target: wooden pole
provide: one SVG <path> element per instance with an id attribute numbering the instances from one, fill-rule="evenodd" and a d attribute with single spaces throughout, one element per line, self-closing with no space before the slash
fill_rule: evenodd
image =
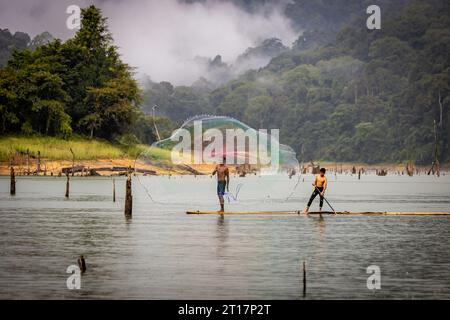
<path id="1" fill-rule="evenodd" d="M 11 181 L 10 182 L 10 195 L 15 195 L 16 193 L 16 187 L 15 172 L 13 167 L 11 165 L 10 177 Z"/>
<path id="2" fill-rule="evenodd" d="M 304 260 L 303 263 L 303 296 L 306 296 L 306 264 Z"/>
<path id="3" fill-rule="evenodd" d="M 358 180 L 362 179 L 361 178 L 361 169 L 359 169 L 358 174 Z"/>
<path id="4" fill-rule="evenodd" d="M 125 206 L 125 216 L 130 217 L 132 216 L 132 190 L 131 175 L 129 175 L 126 182 L 126 187 Z"/>
<path id="5" fill-rule="evenodd" d="M 115 179 L 113 179 L 113 202 L 117 201 L 116 200 L 115 189 Z"/>
<path id="6" fill-rule="evenodd" d="M 65 197 L 68 198 L 69 198 L 69 197 L 70 181 L 69 174 L 68 172 L 66 175 L 67 179 L 66 184 L 66 188 Z"/>

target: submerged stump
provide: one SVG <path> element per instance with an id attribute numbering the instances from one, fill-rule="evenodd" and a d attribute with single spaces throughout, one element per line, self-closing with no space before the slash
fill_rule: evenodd
<path id="1" fill-rule="evenodd" d="M 16 193 L 16 187 L 15 172 L 13 167 L 11 165 L 10 174 L 10 195 L 15 195 Z"/>
<path id="2" fill-rule="evenodd" d="M 65 197 L 68 198 L 69 198 L 70 181 L 70 180 L 68 172 L 66 175 L 67 178 L 66 183 L 66 188 Z"/>
<path id="3" fill-rule="evenodd" d="M 125 207 L 125 211 L 124 212 L 125 216 L 130 217 L 132 216 L 132 188 L 131 177 L 130 175 L 127 179 L 126 184 Z"/>
<path id="4" fill-rule="evenodd" d="M 112 183 L 113 181 L 113 202 L 117 201 L 116 200 L 115 187 L 115 179 L 113 179 Z"/>
<path id="5" fill-rule="evenodd" d="M 303 296 L 307 295 L 306 294 L 306 265 L 304 260 L 303 262 Z"/>
<path id="6" fill-rule="evenodd" d="M 81 273 L 85 273 L 87 268 L 86 269 L 86 265 L 85 260 L 83 255 L 81 255 L 77 260 L 79 268 L 80 268 Z"/>

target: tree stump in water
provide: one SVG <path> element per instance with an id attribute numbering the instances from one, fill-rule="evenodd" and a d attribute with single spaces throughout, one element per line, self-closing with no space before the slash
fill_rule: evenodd
<path id="1" fill-rule="evenodd" d="M 412 162 L 413 161 L 409 161 L 406 165 L 406 167 L 405 167 L 407 175 L 411 177 L 414 175 L 414 166 Z"/>
<path id="2" fill-rule="evenodd" d="M 306 264 L 304 260 L 303 262 L 303 295 L 305 298 L 306 294 Z"/>
<path id="3" fill-rule="evenodd" d="M 80 269 L 81 273 L 85 273 L 87 268 L 86 269 L 86 265 L 85 260 L 83 255 L 81 255 L 77 260 L 78 265 Z"/>
<path id="4" fill-rule="evenodd" d="M 11 165 L 10 174 L 10 195 L 15 195 L 16 191 L 16 188 L 15 173 L 14 169 Z"/>
<path id="5" fill-rule="evenodd" d="M 68 172 L 66 175 L 67 179 L 66 184 L 66 188 L 65 197 L 68 198 L 69 198 L 69 194 L 70 184 L 69 179 L 70 181 L 69 174 Z"/>
<path id="6" fill-rule="evenodd" d="M 126 187 L 125 206 L 125 216 L 130 217 L 132 216 L 132 192 L 131 185 L 132 187 L 131 181 L 131 177 L 130 175 L 127 179 L 126 183 Z"/>
<path id="7" fill-rule="evenodd" d="M 115 179 L 113 179 L 113 202 L 117 201 L 116 200 L 115 189 Z"/>

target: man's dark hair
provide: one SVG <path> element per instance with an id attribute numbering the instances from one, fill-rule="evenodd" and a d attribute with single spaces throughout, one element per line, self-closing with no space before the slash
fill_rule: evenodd
<path id="1" fill-rule="evenodd" d="M 320 171 L 321 173 L 325 174 L 326 170 L 325 168 L 321 168 Z"/>

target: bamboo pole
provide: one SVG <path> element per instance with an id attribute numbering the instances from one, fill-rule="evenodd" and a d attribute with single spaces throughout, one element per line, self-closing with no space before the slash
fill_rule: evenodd
<path id="1" fill-rule="evenodd" d="M 371 216 L 435 216 L 450 216 L 450 212 L 344 212 L 335 212 L 329 211 L 315 212 L 311 211 L 307 213 L 310 215 L 321 215 L 319 214 L 328 215 L 335 214 L 339 216 L 353 216 L 355 215 L 362 216 L 366 215 Z M 247 212 L 229 212 L 207 211 L 186 211 L 186 214 L 191 215 L 219 214 L 251 215 L 304 215 L 304 213 L 300 211 L 269 211 Z"/>

